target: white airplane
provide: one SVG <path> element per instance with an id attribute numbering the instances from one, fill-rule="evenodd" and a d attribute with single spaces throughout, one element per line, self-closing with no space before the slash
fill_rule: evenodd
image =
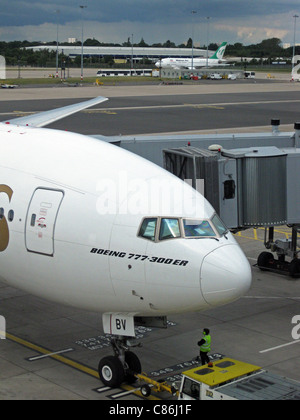
<path id="1" fill-rule="evenodd" d="M 83 103 L 0 123 L 0 279 L 12 286 L 49 300 L 89 311 L 97 311 L 102 314 L 104 332 L 113 335 L 112 342 L 115 355 L 103 358 L 99 364 L 99 374 L 103 383 L 112 387 L 120 385 L 124 380 L 131 381 L 135 379 L 132 372 L 141 372 L 140 360 L 128 348 L 127 337 L 134 337 L 135 318 L 162 320 L 169 314 L 201 311 L 233 302 L 247 292 L 251 284 L 251 268 L 241 249 L 205 198 L 186 183 L 151 162 L 106 142 L 70 132 L 41 128 L 50 123 L 87 107 L 103 102 L 107 99 L 100 97 Z"/>
<path id="2" fill-rule="evenodd" d="M 170 58 L 165 58 L 155 63 L 156 67 L 161 68 L 169 68 L 180 69 L 184 68 L 193 70 L 194 69 L 204 67 L 212 67 L 223 66 L 226 64 L 226 60 L 223 60 L 223 56 L 226 48 L 227 42 L 223 42 L 216 52 L 214 53 L 212 57 L 208 58 L 196 58 L 198 57 L 190 58 L 176 58 L 178 57 Z"/>

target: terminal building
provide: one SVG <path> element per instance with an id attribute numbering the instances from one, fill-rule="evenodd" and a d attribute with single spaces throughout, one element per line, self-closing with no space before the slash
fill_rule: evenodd
<path id="1" fill-rule="evenodd" d="M 125 47 L 117 46 L 113 47 L 97 46 L 83 46 L 83 54 L 85 58 L 96 57 L 103 58 L 108 56 L 112 57 L 116 60 L 126 60 L 130 61 L 132 58 L 136 61 L 144 59 L 149 59 L 155 61 L 159 60 L 160 58 L 177 57 L 191 57 L 192 53 L 191 48 L 169 48 L 135 47 Z M 58 48 L 59 54 L 63 54 L 72 58 L 76 58 L 77 56 L 81 56 L 82 50 L 82 46 L 65 46 L 59 45 Z M 25 48 L 35 51 L 49 50 L 50 51 L 57 51 L 57 45 L 40 45 Z M 195 48 L 193 53 L 195 58 L 206 58 L 207 50 Z M 214 51 L 208 51 L 209 57 L 213 55 Z"/>
<path id="2" fill-rule="evenodd" d="M 95 58 L 102 59 L 106 57 L 111 57 L 115 63 L 120 65 L 132 62 L 136 64 L 145 59 L 150 60 L 153 64 L 153 69 L 155 68 L 154 63 L 164 58 L 174 57 L 183 58 L 192 58 L 192 48 L 168 48 L 144 47 L 102 46 L 83 46 L 83 54 L 84 58 Z M 227 67 L 222 69 L 220 67 L 215 69 L 210 68 L 206 69 L 201 68 L 196 70 L 168 68 L 161 68 L 156 76 L 160 76 L 161 78 L 188 79 L 192 76 L 199 79 L 208 76 L 212 73 L 218 72 L 224 77 L 231 73 L 235 73 L 238 78 L 243 77 L 243 72 L 239 72 L 233 71 Z M 74 59 L 77 57 L 81 57 L 82 49 L 81 45 L 58 45 L 58 53 Z M 204 49 L 194 48 L 193 53 L 194 58 L 207 58 L 207 53 L 209 58 L 216 52 Z M 43 45 L 27 47 L 25 48 L 35 51 L 41 51 L 45 50 L 57 52 L 57 46 L 44 44 Z M 124 71 L 114 70 L 103 69 L 103 73 L 99 72 L 98 76 L 123 76 L 126 71 L 124 66 Z"/>

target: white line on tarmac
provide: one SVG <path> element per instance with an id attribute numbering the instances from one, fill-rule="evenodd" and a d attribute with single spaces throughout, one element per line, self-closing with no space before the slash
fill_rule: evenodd
<path id="1" fill-rule="evenodd" d="M 50 357 L 54 355 L 56 355 L 73 351 L 75 350 L 73 348 L 69 348 L 69 349 L 62 350 L 57 352 L 50 353 L 43 355 L 31 357 L 27 360 L 30 361 L 34 361 L 45 358 Z"/>
<path id="2" fill-rule="evenodd" d="M 277 350 L 281 348 L 286 347 L 291 345 L 300 343 L 300 340 L 295 340 L 295 341 L 275 347 L 260 351 L 259 353 L 266 353 L 272 351 Z"/>
<path id="3" fill-rule="evenodd" d="M 300 300 L 300 297 L 288 296 L 243 296 L 244 299 L 263 299 L 261 300 L 268 299 L 281 299 L 296 300 Z"/>
<path id="4" fill-rule="evenodd" d="M 140 388 L 134 388 L 134 389 L 127 391 L 116 394 L 110 396 L 111 399 L 117 399 L 134 393 L 140 390 Z"/>
<path id="5" fill-rule="evenodd" d="M 129 106 L 120 107 L 94 108 L 90 110 L 83 110 L 82 113 L 93 113 L 109 111 L 118 111 L 141 110 L 152 109 L 183 108 L 187 108 L 210 109 L 216 107 L 232 106 L 241 105 L 250 105 L 280 103 L 298 103 L 300 102 L 299 98 L 295 100 L 275 100 L 261 101 L 229 102 L 211 103 L 195 104 L 181 104 L 171 105 L 173 104 L 165 105 L 157 105 L 129 107 Z M 27 115 L 36 113 L 41 111 L 32 111 L 28 112 L 18 111 L 13 111 L 11 112 L 6 112 L 0 113 L 0 116 L 23 114 Z"/>
<path id="6" fill-rule="evenodd" d="M 90 110 L 94 112 L 101 111 L 113 111 L 132 110 L 153 109 L 176 108 L 212 108 L 220 106 L 225 106 L 248 105 L 266 104 L 285 103 L 299 103 L 300 101 L 299 99 L 291 100 L 282 100 L 277 100 L 256 101 L 232 102 L 209 103 L 197 104 L 181 104 L 171 105 L 173 104 L 165 105 L 152 105 L 146 106 L 126 107 L 120 107 L 94 108 Z M 89 112 L 89 110 L 85 110 L 82 112 Z"/>

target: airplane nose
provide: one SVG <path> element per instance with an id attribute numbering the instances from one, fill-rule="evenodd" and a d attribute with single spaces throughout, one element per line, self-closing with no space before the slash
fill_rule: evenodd
<path id="1" fill-rule="evenodd" d="M 211 252 L 204 258 L 201 269 L 201 286 L 203 297 L 209 305 L 217 306 L 229 303 L 238 299 L 246 293 L 251 287 L 252 278 L 251 267 L 246 257 L 238 245 L 234 244 L 227 244 Z"/>

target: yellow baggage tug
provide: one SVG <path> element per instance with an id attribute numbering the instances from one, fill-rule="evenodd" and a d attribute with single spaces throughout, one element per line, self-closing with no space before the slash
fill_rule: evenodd
<path id="1" fill-rule="evenodd" d="M 300 400 L 300 384 L 289 379 L 272 374 L 261 369 L 260 367 L 228 358 L 224 358 L 202 367 L 197 367 L 182 373 L 182 379 L 178 397 L 179 400 Z"/>

